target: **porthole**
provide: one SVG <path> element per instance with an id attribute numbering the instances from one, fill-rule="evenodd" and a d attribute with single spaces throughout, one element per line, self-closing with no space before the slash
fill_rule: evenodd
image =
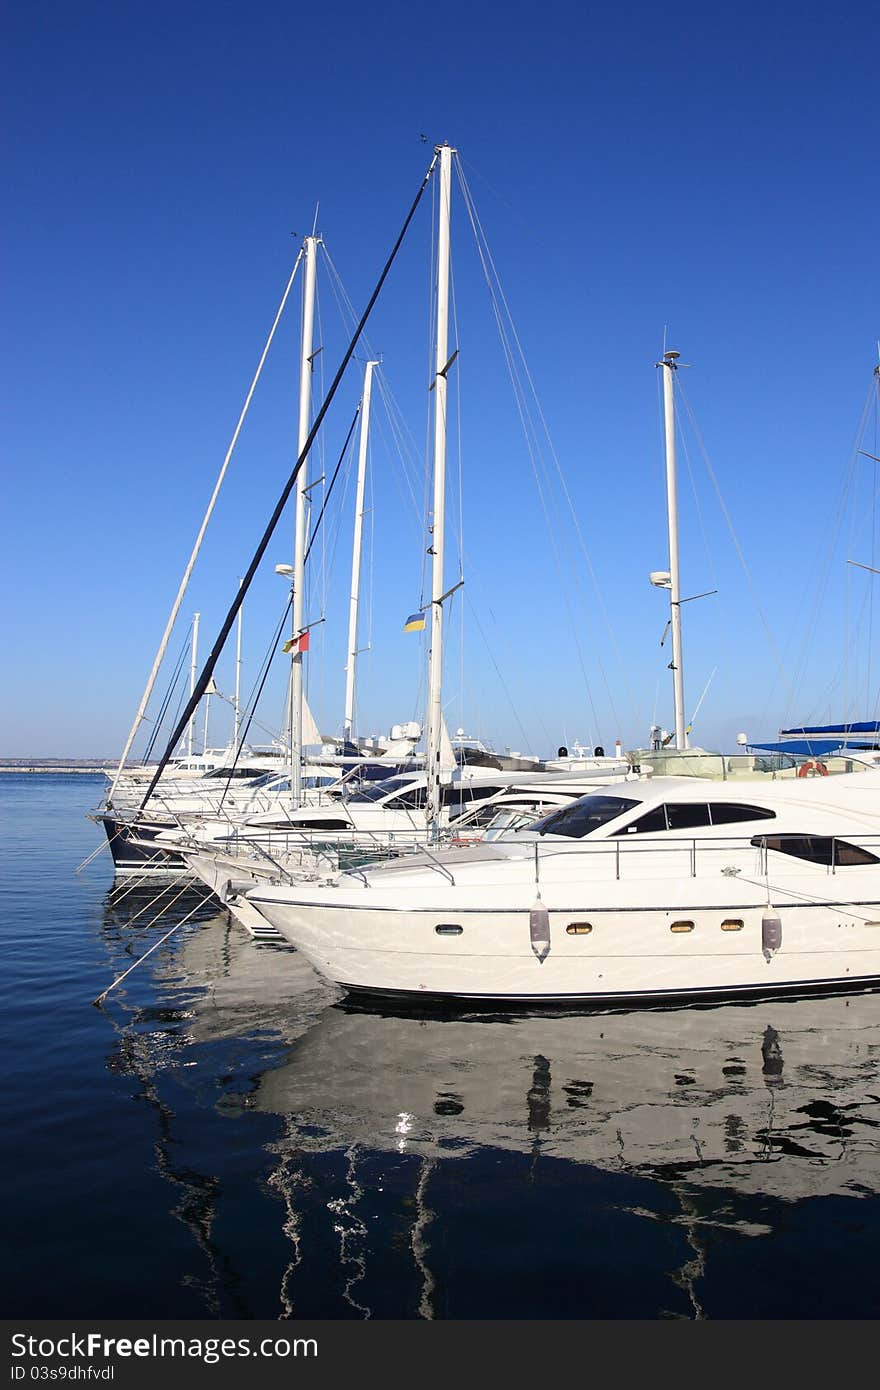
<path id="1" fill-rule="evenodd" d="M 435 930 L 436 934 L 446 936 L 458 936 L 462 934 L 463 930 L 462 926 L 455 924 L 442 923 L 435 926 Z"/>
<path id="2" fill-rule="evenodd" d="M 743 929 L 744 923 L 743 919 L 725 919 L 721 924 L 721 931 L 738 931 Z"/>
<path id="3" fill-rule="evenodd" d="M 686 933 L 691 932 L 694 928 L 694 922 L 687 920 L 680 920 L 672 923 L 670 927 L 671 932 L 676 933 Z"/>
<path id="4" fill-rule="evenodd" d="M 592 925 L 587 922 L 572 922 L 566 928 L 566 933 L 573 936 L 578 935 L 585 935 L 591 933 L 592 929 Z"/>

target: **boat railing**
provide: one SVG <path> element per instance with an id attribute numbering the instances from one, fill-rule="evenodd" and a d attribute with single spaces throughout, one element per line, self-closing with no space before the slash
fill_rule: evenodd
<path id="1" fill-rule="evenodd" d="M 536 865 L 571 855 L 580 856 L 592 861 L 605 860 L 613 870 L 614 879 L 624 878 L 629 867 L 634 877 L 645 877 L 645 858 L 661 859 L 661 875 L 677 871 L 689 877 L 711 872 L 711 860 L 737 859 L 731 864 L 718 863 L 718 873 L 734 876 L 749 868 L 766 877 L 773 864 L 806 867 L 833 875 L 841 868 L 855 866 L 850 856 L 854 845 L 880 861 L 880 836 L 849 835 L 845 837 L 777 832 L 764 835 L 714 837 L 680 837 L 673 841 L 661 836 L 640 835 L 637 841 L 620 838 L 592 842 L 580 840 L 565 845 L 555 840 L 551 845 L 536 841 Z M 821 858 L 774 848 L 773 840 L 814 840 L 822 843 Z M 502 838 L 493 844 L 506 843 Z"/>
<path id="2" fill-rule="evenodd" d="M 250 841 L 242 837 L 227 857 L 243 860 L 245 857 L 258 858 L 271 865 L 282 881 L 291 884 L 297 880 L 297 874 L 293 872 L 290 864 L 286 864 L 259 842 L 254 840 Z M 314 868 L 323 861 L 330 870 L 338 868 L 338 862 L 331 855 L 300 845 L 298 869 L 305 867 L 302 854 L 310 854 L 318 863 L 314 865 L 310 864 L 308 868 Z"/>
<path id="3" fill-rule="evenodd" d="M 574 840 L 567 843 L 521 837 L 514 832 L 507 838 L 501 836 L 491 842 L 493 848 L 504 848 L 511 858 L 532 862 L 536 884 L 540 887 L 542 867 L 573 857 L 583 862 L 585 872 L 601 879 L 645 879 L 654 871 L 661 877 L 679 876 L 693 878 L 710 875 L 716 867 L 719 875 L 730 877 L 754 875 L 765 880 L 786 865 L 790 871 L 807 869 L 833 876 L 842 868 L 880 863 L 880 836 L 849 835 L 845 837 L 781 832 L 765 835 L 712 837 L 680 836 L 671 842 L 667 837 L 640 835 L 637 841 L 621 838 L 594 841 Z M 821 842 L 814 856 L 773 847 L 777 838 Z M 455 885 L 454 861 L 433 860 L 432 867 Z M 855 862 L 852 857 L 853 847 L 872 857 Z"/>
<path id="4" fill-rule="evenodd" d="M 329 832 L 319 829 L 267 829 L 263 833 L 251 826 L 246 829 L 240 826 L 233 828 L 223 842 L 224 849 L 234 846 L 238 842 L 252 844 L 258 841 L 274 854 L 282 855 L 308 848 L 314 850 L 396 854 L 425 849 L 425 832 L 410 828 L 378 832 L 352 829 L 348 831 Z"/>

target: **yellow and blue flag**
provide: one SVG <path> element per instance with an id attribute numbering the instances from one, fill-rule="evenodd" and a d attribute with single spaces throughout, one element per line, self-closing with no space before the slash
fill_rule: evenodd
<path id="1" fill-rule="evenodd" d="M 424 612 L 418 612 L 409 616 L 406 620 L 404 626 L 404 632 L 414 632 L 423 630 L 426 625 L 426 620 Z"/>

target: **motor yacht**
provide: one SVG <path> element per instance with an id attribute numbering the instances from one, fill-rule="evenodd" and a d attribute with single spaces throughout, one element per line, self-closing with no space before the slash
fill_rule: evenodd
<path id="1" fill-rule="evenodd" d="M 880 983 L 880 770 L 873 767 L 846 774 L 713 783 L 691 778 L 657 778 L 601 788 L 507 836 L 385 865 L 350 870 L 323 884 L 266 885 L 249 891 L 248 900 L 329 979 L 353 991 L 405 996 L 537 1003 L 596 1002 L 758 996 L 834 988 L 867 988 Z"/>

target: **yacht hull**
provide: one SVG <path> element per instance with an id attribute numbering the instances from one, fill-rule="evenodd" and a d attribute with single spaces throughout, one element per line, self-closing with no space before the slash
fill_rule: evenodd
<path id="1" fill-rule="evenodd" d="M 329 979 L 352 992 L 427 999 L 445 998 L 531 1004 L 640 1002 L 775 996 L 828 990 L 873 988 L 880 985 L 880 898 L 865 902 L 790 903 L 778 909 L 783 922 L 781 946 L 775 951 L 763 950 L 765 903 L 752 901 L 689 901 L 684 893 L 663 905 L 616 908 L 596 905 L 549 909 L 550 951 L 542 963 L 531 948 L 529 908 L 461 911 L 451 905 L 417 910 L 374 907 L 337 899 L 341 890 L 324 890 L 320 902 L 310 902 L 303 888 L 285 898 L 267 886 L 248 895 L 263 915 Z"/>
<path id="2" fill-rule="evenodd" d="M 261 882 L 254 871 L 243 869 L 240 864 L 211 855 L 187 853 L 186 862 L 190 871 L 209 888 L 234 917 L 254 938 L 277 938 L 279 934 L 261 914 L 255 904 L 248 902 L 245 894 Z"/>
<path id="3" fill-rule="evenodd" d="M 159 824 L 151 826 L 141 822 L 136 824 L 106 813 L 100 817 L 106 833 L 116 875 L 139 875 L 185 877 L 190 875 L 190 871 L 181 855 L 152 843 L 152 839 L 166 830 L 167 826 Z"/>

